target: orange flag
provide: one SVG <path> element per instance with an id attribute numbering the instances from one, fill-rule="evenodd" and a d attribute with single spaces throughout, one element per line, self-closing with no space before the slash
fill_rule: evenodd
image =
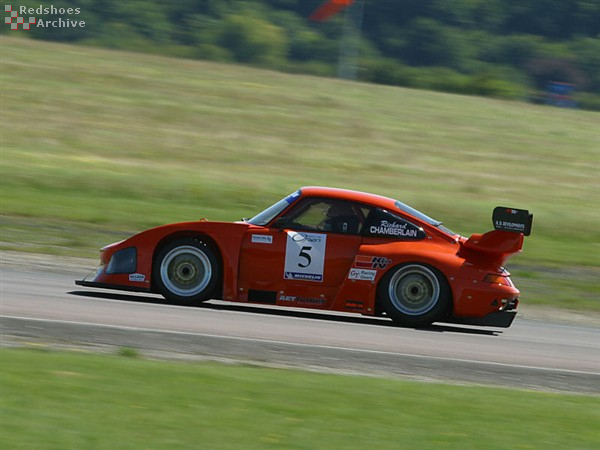
<path id="1" fill-rule="evenodd" d="M 330 17 L 336 14 L 343 9 L 351 5 L 354 0 L 329 0 L 322 5 L 316 10 L 313 13 L 309 18 L 315 21 L 325 21 Z"/>

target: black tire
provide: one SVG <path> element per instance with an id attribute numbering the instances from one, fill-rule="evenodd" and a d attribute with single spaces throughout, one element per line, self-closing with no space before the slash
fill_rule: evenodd
<path id="1" fill-rule="evenodd" d="M 193 238 L 187 238 L 171 242 L 160 248 L 155 257 L 153 267 L 153 277 L 156 289 L 161 294 L 171 303 L 182 305 L 191 305 L 198 304 L 209 299 L 214 292 L 222 271 L 219 262 L 213 251 L 207 245 Z"/>
<path id="2" fill-rule="evenodd" d="M 420 327 L 427 326 L 436 321 L 446 317 L 451 305 L 451 292 L 447 280 L 440 271 L 428 265 L 417 263 L 406 263 L 392 268 L 382 279 L 378 288 L 378 296 L 381 306 L 388 316 L 398 325 Z"/>

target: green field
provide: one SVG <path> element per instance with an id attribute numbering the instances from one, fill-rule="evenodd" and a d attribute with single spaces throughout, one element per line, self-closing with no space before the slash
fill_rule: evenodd
<path id="1" fill-rule="evenodd" d="M 302 185 L 324 185 L 362 190 L 395 197 L 445 222 L 448 227 L 466 235 L 491 229 L 491 210 L 498 205 L 531 209 L 535 214 L 533 234 L 527 239 L 523 253 L 512 260 L 508 267 L 523 292 L 522 301 L 569 308 L 600 311 L 600 113 L 372 85 L 263 71 L 250 68 L 56 44 L 1 36 L 2 126 L 1 208 L 3 249 L 95 257 L 99 247 L 153 225 L 205 217 L 212 220 L 237 220 L 251 215 Z"/>
<path id="2" fill-rule="evenodd" d="M 196 449 L 400 449 L 596 449 L 599 441 L 600 399 L 595 397 L 471 386 L 448 385 L 242 366 L 227 366 L 210 363 L 173 363 L 100 355 L 26 350 L 2 349 L 0 447 L 7 450 L 151 449 L 155 450 Z"/>

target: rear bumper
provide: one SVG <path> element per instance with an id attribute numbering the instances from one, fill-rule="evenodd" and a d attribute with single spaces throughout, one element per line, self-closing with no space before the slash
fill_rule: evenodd
<path id="1" fill-rule="evenodd" d="M 496 323 L 496 313 L 503 313 L 517 310 L 520 292 L 511 282 L 510 286 L 481 282 L 473 283 L 469 288 L 455 291 L 454 307 L 451 316 L 462 320 L 462 318 L 479 318 L 484 319 L 489 317 L 492 322 Z"/>
<path id="2" fill-rule="evenodd" d="M 493 312 L 482 317 L 458 317 L 460 318 L 452 317 L 443 321 L 445 322 L 467 325 L 482 326 L 486 326 L 504 328 L 510 327 L 518 311 L 499 311 Z"/>

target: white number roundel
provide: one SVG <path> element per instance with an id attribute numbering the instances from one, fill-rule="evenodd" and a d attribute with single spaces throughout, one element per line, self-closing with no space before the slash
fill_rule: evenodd
<path id="1" fill-rule="evenodd" d="M 326 234 L 287 231 L 287 236 L 284 274 L 284 278 L 288 279 L 323 282 L 324 263 L 326 246 Z"/>

